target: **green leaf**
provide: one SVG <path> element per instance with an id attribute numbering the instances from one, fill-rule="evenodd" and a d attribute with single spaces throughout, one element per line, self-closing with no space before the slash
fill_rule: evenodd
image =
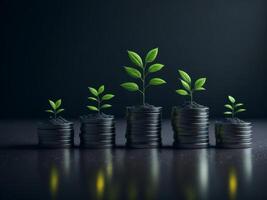
<path id="1" fill-rule="evenodd" d="M 205 83 L 206 82 L 206 78 L 199 78 L 199 79 L 195 81 L 194 88 L 194 89 L 201 88 L 202 88 L 202 87 Z"/>
<path id="2" fill-rule="evenodd" d="M 51 113 L 55 113 L 54 112 L 53 110 L 45 110 L 45 112 Z"/>
<path id="3" fill-rule="evenodd" d="M 102 108 L 109 108 L 113 106 L 109 104 L 105 104 L 100 107 Z"/>
<path id="4" fill-rule="evenodd" d="M 98 92 L 95 88 L 91 87 L 88 87 L 89 91 L 95 96 L 98 96 Z"/>
<path id="5" fill-rule="evenodd" d="M 60 109 L 56 111 L 56 114 L 58 114 L 64 111 L 64 109 Z"/>
<path id="6" fill-rule="evenodd" d="M 62 102 L 62 100 L 60 99 L 56 101 L 55 106 L 56 104 L 56 109 L 60 107 Z"/>
<path id="7" fill-rule="evenodd" d="M 187 91 L 191 91 L 191 89 L 190 85 L 186 82 L 184 80 L 180 79 L 181 82 L 183 86 Z"/>
<path id="8" fill-rule="evenodd" d="M 135 78 L 141 78 L 142 75 L 141 74 L 137 69 L 129 67 L 124 67 L 126 72 L 132 77 Z"/>
<path id="9" fill-rule="evenodd" d="M 148 63 L 152 62 L 156 59 L 158 52 L 158 48 L 155 48 L 151 50 L 147 53 L 145 60 L 147 64 Z"/>
<path id="10" fill-rule="evenodd" d="M 88 97 L 88 100 L 98 101 L 96 98 L 92 97 Z"/>
<path id="11" fill-rule="evenodd" d="M 88 109 L 94 111 L 99 111 L 97 107 L 93 106 L 87 106 Z"/>
<path id="12" fill-rule="evenodd" d="M 240 109 L 236 111 L 236 113 L 243 112 L 247 110 L 245 109 Z"/>
<path id="13" fill-rule="evenodd" d="M 166 81 L 160 78 L 153 78 L 149 81 L 149 85 L 161 85 L 166 83 Z"/>
<path id="14" fill-rule="evenodd" d="M 232 115 L 232 112 L 228 111 L 223 113 L 227 115 Z"/>
<path id="15" fill-rule="evenodd" d="M 52 100 L 48 100 L 51 106 L 55 111 L 56 109 L 56 105 Z"/>
<path id="16" fill-rule="evenodd" d="M 103 96 L 102 99 L 103 100 L 108 100 L 112 99 L 115 95 L 111 94 L 107 94 Z"/>
<path id="17" fill-rule="evenodd" d="M 230 104 L 226 104 L 223 106 L 229 109 L 233 110 L 233 108 Z"/>
<path id="18" fill-rule="evenodd" d="M 104 92 L 105 88 L 105 86 L 103 85 L 101 85 L 98 90 L 97 93 L 98 91 L 98 95 L 102 94 Z"/>
<path id="19" fill-rule="evenodd" d="M 180 89 L 175 91 L 177 92 L 175 93 L 177 93 L 183 96 L 189 95 L 189 94 L 186 90 Z"/>
<path id="20" fill-rule="evenodd" d="M 234 104 L 235 102 L 235 98 L 229 95 L 228 98 L 230 102 Z"/>
<path id="21" fill-rule="evenodd" d="M 178 70 L 178 71 L 180 75 L 183 80 L 190 84 L 191 83 L 191 79 L 189 75 L 184 71 L 182 70 Z"/>
<path id="22" fill-rule="evenodd" d="M 234 106 L 237 107 L 239 107 L 245 105 L 242 103 L 238 103 Z"/>
<path id="23" fill-rule="evenodd" d="M 207 90 L 205 88 L 202 87 L 194 89 L 196 91 L 200 91 Z"/>
<path id="24" fill-rule="evenodd" d="M 163 64 L 157 63 L 152 65 L 151 65 L 148 70 L 150 73 L 153 73 L 161 70 L 164 66 Z"/>
<path id="25" fill-rule="evenodd" d="M 128 53 L 128 55 L 131 61 L 136 65 L 142 68 L 143 68 L 143 63 L 141 57 L 136 53 L 132 51 L 127 51 Z"/>
<path id="26" fill-rule="evenodd" d="M 139 89 L 139 87 L 136 83 L 132 82 L 127 82 L 122 84 L 121 83 L 121 87 L 122 87 L 127 90 L 130 91 L 135 92 L 133 91 L 138 91 Z"/>

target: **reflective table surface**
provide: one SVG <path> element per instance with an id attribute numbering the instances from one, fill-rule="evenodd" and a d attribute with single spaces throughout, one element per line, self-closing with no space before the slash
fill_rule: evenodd
<path id="1" fill-rule="evenodd" d="M 0 123 L 0 200 L 17 199 L 101 199 L 186 199 L 190 200 L 199 199 L 267 199 L 267 134 L 267 121 L 253 121 L 253 149 L 217 149 L 213 148 L 193 150 L 177 150 L 171 148 L 172 140 L 172 131 L 169 121 L 164 121 L 162 133 L 164 147 L 160 149 L 124 149 L 125 121 L 116 121 L 118 149 L 89 150 L 76 148 L 72 149 L 58 149 L 50 150 L 37 148 L 36 121 L 2 121 Z M 210 126 L 210 139 L 214 145 L 213 125 Z M 78 123 L 76 129 L 76 142 L 78 145 Z"/>

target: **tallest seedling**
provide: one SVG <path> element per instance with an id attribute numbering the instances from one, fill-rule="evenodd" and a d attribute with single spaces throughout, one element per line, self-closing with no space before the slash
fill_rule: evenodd
<path id="1" fill-rule="evenodd" d="M 146 103 L 146 91 L 148 87 L 152 86 L 161 85 L 166 83 L 166 81 L 160 78 L 151 78 L 148 82 L 147 80 L 147 76 L 153 73 L 160 71 L 164 66 L 163 64 L 157 63 L 152 64 L 155 60 L 158 54 L 158 48 L 156 48 L 149 51 L 146 56 L 144 62 L 143 61 L 141 57 L 136 53 L 132 51 L 128 51 L 128 55 L 134 67 L 129 67 L 125 66 L 124 68 L 127 74 L 133 78 L 138 79 L 142 83 L 138 85 L 137 83 L 133 82 L 126 82 L 120 85 L 124 88 L 129 91 L 134 92 L 140 92 L 142 95 L 142 102 L 144 106 Z"/>

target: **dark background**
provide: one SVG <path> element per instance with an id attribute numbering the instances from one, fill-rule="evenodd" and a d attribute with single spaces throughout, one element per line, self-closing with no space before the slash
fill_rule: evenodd
<path id="1" fill-rule="evenodd" d="M 64 1 L 55 0 L 51 1 L 36 1 L 6 0 L 1 2 L 1 43 L 2 53 L 0 73 L 1 108 L 0 118 L 22 118 L 43 117 L 48 115 L 42 111 L 47 108 L 47 99 L 63 98 L 63 105 L 66 109 L 65 116 L 74 117 L 87 113 L 86 109 L 88 93 L 87 87 L 105 84 L 107 89 L 116 94 L 116 98 L 112 101 L 113 107 L 108 113 L 113 113 L 117 116 L 123 117 L 125 112 L 125 106 L 141 103 L 140 94 L 127 92 L 118 86 L 121 82 L 134 80 L 125 74 L 122 66 L 130 64 L 126 53 L 127 49 L 138 51 L 143 57 L 150 48 L 159 47 L 159 54 L 158 61 L 166 65 L 162 72 L 157 74 L 169 83 L 164 86 L 150 89 L 147 99 L 150 104 L 164 106 L 165 117 L 169 116 L 171 106 L 181 104 L 184 100 L 173 91 L 179 87 L 178 78 L 178 68 L 184 69 L 195 78 L 207 76 L 207 91 L 198 93 L 195 98 L 198 103 L 211 107 L 211 117 L 222 117 L 223 107 L 227 95 L 231 94 L 246 105 L 248 111 L 241 115 L 245 118 L 262 118 L 266 116 L 267 106 L 265 102 L 266 95 L 267 33 L 267 9 L 266 0 L 201 0 L 137 0 L 133 1 L 123 0 L 104 1 L 96 0 Z"/>

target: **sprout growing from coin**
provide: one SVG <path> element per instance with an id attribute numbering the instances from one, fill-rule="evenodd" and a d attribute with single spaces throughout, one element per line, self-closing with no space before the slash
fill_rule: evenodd
<path id="1" fill-rule="evenodd" d="M 225 111 L 224 114 L 227 115 L 231 115 L 232 118 L 235 118 L 237 115 L 237 113 L 243 112 L 247 110 L 241 107 L 245 106 L 243 105 L 245 104 L 236 102 L 236 99 L 232 96 L 229 95 L 228 97 L 229 103 L 228 103 L 223 106 L 229 110 L 227 111 Z"/>
<path id="2" fill-rule="evenodd" d="M 102 109 L 106 109 L 112 107 L 112 104 L 102 103 L 109 100 L 116 96 L 110 93 L 103 94 L 105 90 L 105 86 L 103 85 L 102 85 L 97 89 L 92 87 L 88 87 L 89 91 L 92 95 L 93 96 L 88 97 L 88 100 L 97 104 L 95 105 L 88 105 L 87 107 L 89 110 L 98 112 L 98 114 L 100 114 L 102 113 Z"/>
<path id="3" fill-rule="evenodd" d="M 56 119 L 57 118 L 59 113 L 63 112 L 65 110 L 62 108 L 60 108 L 62 103 L 62 101 L 63 100 L 59 99 L 55 101 L 53 101 L 49 99 L 48 101 L 50 105 L 51 108 L 47 110 L 45 110 L 45 112 L 52 113 L 54 118 Z"/>
<path id="4" fill-rule="evenodd" d="M 183 89 L 180 89 L 176 90 L 176 93 L 183 96 L 189 96 L 190 98 L 190 104 L 194 103 L 193 102 L 193 96 L 194 92 L 198 91 L 202 91 L 206 89 L 203 87 L 206 81 L 206 78 L 200 78 L 195 81 L 194 84 L 193 84 L 190 76 L 186 72 L 182 70 L 178 70 L 179 74 L 180 74 L 180 78 L 181 84 L 183 87 Z"/>
<path id="5" fill-rule="evenodd" d="M 155 60 L 158 54 L 158 48 L 154 48 L 147 53 L 143 63 L 142 59 L 136 52 L 132 51 L 128 51 L 128 55 L 134 67 L 129 67 L 125 66 L 124 68 L 127 74 L 133 78 L 140 80 L 141 84 L 138 85 L 137 83 L 133 82 L 126 82 L 121 84 L 122 87 L 127 90 L 133 92 L 140 92 L 142 95 L 142 102 L 144 106 L 146 103 L 146 92 L 148 88 L 148 87 L 161 85 L 166 83 L 166 81 L 160 78 L 155 77 L 150 79 L 149 81 L 147 80 L 148 76 L 157 72 L 161 70 L 164 66 L 163 64 L 157 63 L 152 64 Z"/>

